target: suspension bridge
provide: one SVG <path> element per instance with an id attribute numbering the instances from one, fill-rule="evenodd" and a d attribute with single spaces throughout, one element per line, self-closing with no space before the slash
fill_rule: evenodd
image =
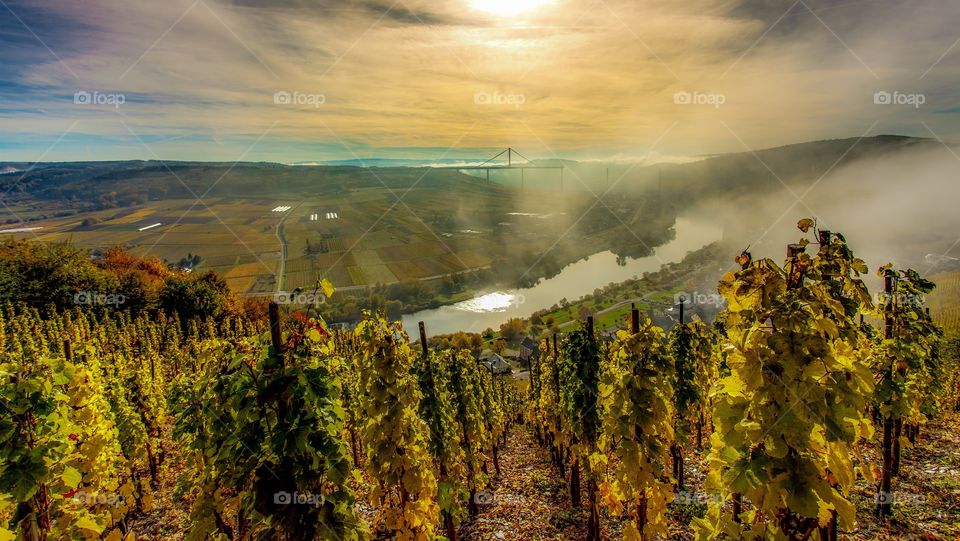
<path id="1" fill-rule="evenodd" d="M 560 189 L 563 190 L 564 176 L 564 165 L 532 165 L 533 162 L 511 147 L 508 147 L 497 154 L 478 165 L 464 166 L 436 166 L 435 169 L 469 170 L 481 170 L 485 172 L 487 182 L 490 182 L 490 171 L 515 170 L 520 170 L 520 185 L 522 191 L 525 180 L 525 171 L 528 169 L 555 170 L 559 170 Z M 516 155 L 524 161 L 518 163 L 514 163 L 514 157 Z"/>

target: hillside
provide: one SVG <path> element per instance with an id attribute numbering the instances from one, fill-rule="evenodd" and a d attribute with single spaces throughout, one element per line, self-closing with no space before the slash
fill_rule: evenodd
<path id="1" fill-rule="evenodd" d="M 497 190 L 474 176 L 453 170 L 395 166 L 370 168 L 351 165 L 300 166 L 269 163 L 227 163 L 124 161 L 120 162 L 18 163 L 0 163 L 0 170 L 12 172 L 0 174 L 0 190 L 10 191 L 9 197 L 16 205 L 42 201 L 44 208 L 103 208 L 141 204 L 145 201 L 187 197 L 209 191 L 210 195 L 249 196 L 285 194 L 333 195 L 354 189 L 387 187 L 396 190 L 416 184 L 422 188 L 458 188 L 468 186 L 473 190 Z M 815 178 L 835 164 L 840 165 L 892 153 L 937 145 L 933 140 L 891 135 L 881 135 L 861 139 L 839 139 L 809 142 L 749 152 L 740 152 L 710 157 L 688 163 L 633 166 L 622 163 L 581 162 L 555 159 L 534 159 L 529 165 L 565 168 L 563 187 L 568 191 L 603 190 L 610 185 L 615 192 L 637 193 L 660 192 L 675 205 L 684 206 L 715 195 L 734 198 L 745 193 L 778 190 L 782 187 L 776 176 L 788 184 Z M 556 170 L 527 170 L 524 174 L 528 188 L 560 190 L 560 176 Z M 490 177 L 503 184 L 520 185 L 518 171 L 493 171 Z M 398 161 L 385 160 L 392 165 Z"/>
<path id="2" fill-rule="evenodd" d="M 20 171 L 0 176 L 0 190 L 11 192 L 10 199 L 16 204 L 42 203 L 45 208 L 97 209 L 140 204 L 148 201 L 189 197 L 208 193 L 212 196 L 250 196 L 288 194 L 332 195 L 354 189 L 388 187 L 395 190 L 406 188 L 416 183 L 421 187 L 481 186 L 475 178 L 450 170 L 422 170 L 400 167 L 376 169 L 347 166 L 291 166 L 267 163 L 241 163 L 237 164 L 185 162 L 126 161 L 122 162 L 82 162 L 27 164 L 6 163 L 0 166 Z"/>
<path id="3" fill-rule="evenodd" d="M 469 292 L 498 283 L 509 286 L 529 284 L 597 251 L 608 249 L 627 257 L 643 256 L 666 239 L 674 216 L 701 204 L 727 236 L 753 238 L 793 200 L 780 181 L 803 187 L 828 170 L 934 147 L 932 140 L 895 136 L 876 137 L 819 141 L 711 157 L 691 163 L 638 166 L 564 160 L 534 160 L 532 164 L 565 169 L 492 171 L 492 182 L 454 170 L 407 167 L 295 166 L 267 163 L 219 163 L 134 161 L 24 164 L 2 162 L 0 169 L 20 171 L 0 175 L 0 190 L 10 191 L 4 202 L 11 211 L 6 221 L 12 234 L 47 241 L 68 241 L 94 250 L 118 244 L 138 254 L 154 254 L 172 263 L 189 260 L 191 268 L 218 271 L 237 290 L 255 294 L 313 285 L 319 276 L 329 277 L 342 292 L 416 281 L 433 281 L 429 289 L 402 295 L 408 307 L 455 301 Z M 871 239 L 867 246 L 894 260 L 901 246 L 942 253 L 939 238 L 931 237 L 888 248 Z M 740 203 L 749 198 L 752 212 L 743 218 Z M 601 205 L 595 198 L 610 188 Z M 449 278 L 441 295 L 439 280 Z M 777 200 L 764 210 L 763 199 Z M 850 178 L 836 182 L 849 187 Z M 855 232 L 858 223 L 843 228 Z"/>
<path id="4" fill-rule="evenodd" d="M 927 300 L 934 320 L 943 328 L 946 335 L 951 338 L 960 338 L 960 270 L 938 273 L 928 278 L 938 286 L 930 295 Z"/>
<path id="5" fill-rule="evenodd" d="M 22 185 L 16 172 L 0 180 L 16 191 L 6 202 L 10 213 L 3 234 L 47 242 L 68 242 L 96 252 L 117 244 L 138 255 L 151 255 L 193 270 L 214 270 L 236 290 L 253 295 L 313 287 L 319 276 L 328 278 L 344 293 L 404 283 L 402 295 L 396 288 L 389 297 L 391 313 L 398 314 L 398 303 L 411 310 L 497 284 L 513 286 L 531 283 L 603 248 L 625 256 L 642 256 L 671 237 L 675 215 L 671 207 L 649 197 L 634 196 L 599 205 L 584 192 L 536 197 L 452 171 L 403 168 L 297 167 L 263 164 L 173 164 L 126 162 L 112 163 L 43 164 L 25 174 Z M 358 318 L 358 302 L 348 301 L 338 314 Z"/>

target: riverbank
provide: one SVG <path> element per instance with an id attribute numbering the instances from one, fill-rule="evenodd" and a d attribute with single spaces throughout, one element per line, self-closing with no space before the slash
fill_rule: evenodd
<path id="1" fill-rule="evenodd" d="M 416 328 L 418 321 L 424 321 L 430 336 L 460 331 L 480 333 L 487 329 L 497 329 L 511 318 L 528 318 L 533 314 L 548 309 L 570 306 L 567 299 L 577 299 L 616 284 L 642 280 L 643 276 L 679 265 L 687 256 L 720 239 L 722 233 L 712 224 L 681 217 L 676 222 L 674 239 L 656 248 L 649 256 L 619 262 L 616 255 L 608 251 L 597 253 L 566 266 L 556 275 L 528 288 L 493 290 L 466 301 L 404 315 L 402 319 L 405 328 Z"/>

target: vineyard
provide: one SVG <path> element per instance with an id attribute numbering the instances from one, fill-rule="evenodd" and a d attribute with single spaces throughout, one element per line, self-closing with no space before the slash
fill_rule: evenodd
<path id="1" fill-rule="evenodd" d="M 429 347 L 423 327 L 412 339 L 398 323 L 369 312 L 353 330 L 339 330 L 308 313 L 286 313 L 273 303 L 265 320 L 235 316 L 203 320 L 144 312 L 137 315 L 87 309 L 58 310 L 8 304 L 0 312 L 0 541 L 178 539 L 201 540 L 526 539 L 746 539 L 834 541 L 867 530 L 873 539 L 903 531 L 910 514 L 906 470 L 931 428 L 960 411 L 960 375 L 956 345 L 945 338 L 921 301 L 935 286 L 911 269 L 880 268 L 885 291 L 872 296 L 862 279 L 869 271 L 840 234 L 818 230 L 810 219 L 798 223 L 804 238 L 788 247 L 785 263 L 754 259 L 744 251 L 717 286 L 727 305 L 715 322 L 684 321 L 664 331 L 635 309 L 613 340 L 602 339 L 588 317 L 574 332 L 544 336 L 524 378 L 492 373 L 467 350 Z M 567 536 L 485 527 L 505 506 L 502 493 L 539 487 L 563 513 L 525 517 L 555 527 L 558 515 L 571 524 Z M 927 539 L 960 537 L 960 472 L 941 472 L 954 483 L 926 487 L 941 509 L 938 531 L 923 532 Z M 545 473 L 534 482 L 515 481 L 538 467 Z"/>

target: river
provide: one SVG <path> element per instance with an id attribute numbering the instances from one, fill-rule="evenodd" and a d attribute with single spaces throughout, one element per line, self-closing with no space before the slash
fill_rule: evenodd
<path id="1" fill-rule="evenodd" d="M 417 321 L 424 321 L 428 335 L 452 333 L 461 330 L 467 332 L 480 332 L 488 328 L 496 329 L 511 317 L 527 317 L 534 312 L 555 305 L 562 297 L 572 301 L 612 282 L 621 282 L 648 272 L 658 271 L 663 264 L 680 261 L 687 254 L 721 238 L 722 232 L 715 224 L 678 216 L 675 239 L 656 248 L 651 256 L 628 260 L 625 266 L 617 265 L 615 253 L 603 251 L 569 265 L 553 278 L 542 280 L 534 287 L 492 291 L 480 294 L 469 300 L 433 309 L 425 310 L 402 316 L 403 328 L 416 333 Z"/>

